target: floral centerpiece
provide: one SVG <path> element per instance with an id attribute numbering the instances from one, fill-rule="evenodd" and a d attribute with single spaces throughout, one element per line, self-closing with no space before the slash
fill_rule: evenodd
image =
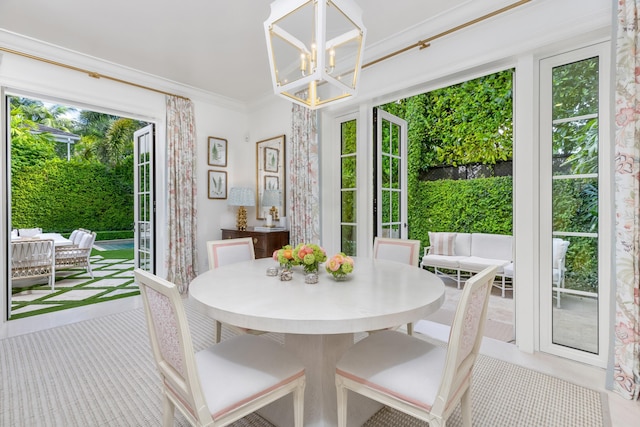
<path id="1" fill-rule="evenodd" d="M 294 256 L 293 249 L 291 245 L 286 245 L 279 249 L 274 251 L 273 255 L 273 259 L 279 263 L 282 268 L 287 269 L 291 269 L 291 267 L 298 264 L 297 260 Z"/>
<path id="2" fill-rule="evenodd" d="M 319 263 L 323 262 L 327 260 L 326 251 L 321 247 L 315 244 L 307 244 L 303 243 L 296 246 L 293 250 L 293 256 L 297 264 L 303 266 L 305 273 L 310 273 L 314 272 L 317 273 L 319 268 Z"/>
<path id="3" fill-rule="evenodd" d="M 354 260 L 342 252 L 340 252 L 329 259 L 325 265 L 326 271 L 332 275 L 335 279 L 339 280 L 345 278 L 348 274 L 352 272 L 354 267 Z"/>

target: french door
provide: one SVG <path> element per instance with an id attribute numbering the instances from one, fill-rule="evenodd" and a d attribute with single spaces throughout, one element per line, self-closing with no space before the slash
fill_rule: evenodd
<path id="1" fill-rule="evenodd" d="M 609 54 L 608 44 L 601 44 L 541 60 L 540 73 L 540 140 L 541 205 L 540 254 L 540 350 L 601 367 L 606 365 L 609 325 L 609 300 L 611 277 L 611 212 L 613 204 L 611 198 L 611 141 L 609 119 Z"/>
<path id="2" fill-rule="evenodd" d="M 399 238 L 404 239 L 408 238 L 407 187 L 407 122 L 382 110 L 374 108 L 375 144 L 375 196 L 374 203 L 375 235 L 381 237 Z"/>
<path id="3" fill-rule="evenodd" d="M 135 266 L 146 271 L 155 272 L 155 243 L 154 222 L 155 214 L 154 173 L 154 125 L 149 125 L 134 132 L 134 260 Z"/>

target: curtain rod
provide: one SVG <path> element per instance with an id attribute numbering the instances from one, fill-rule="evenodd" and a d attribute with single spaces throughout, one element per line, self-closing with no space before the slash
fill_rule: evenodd
<path id="1" fill-rule="evenodd" d="M 532 1 L 530 0 L 521 0 L 514 3 L 469 21 L 430 37 L 398 50 L 365 64 L 361 68 L 363 69 L 405 52 L 414 48 L 418 47 L 422 50 L 430 46 L 430 42 L 434 40 L 445 36 L 500 14 Z"/>
<path id="2" fill-rule="evenodd" d="M 105 79 L 147 90 L 166 95 L 172 96 L 183 99 L 189 100 L 189 98 L 157 89 L 106 75 L 74 66 L 22 52 L 0 46 L 0 51 L 2 51 L 20 56 L 46 63 L 76 71 L 86 74 L 90 77 L 98 79 L 102 78 Z"/>

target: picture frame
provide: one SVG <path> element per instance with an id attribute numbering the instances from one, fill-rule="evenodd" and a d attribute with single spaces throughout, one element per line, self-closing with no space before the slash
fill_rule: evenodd
<path id="1" fill-rule="evenodd" d="M 264 170 L 267 172 L 273 172 L 277 173 L 279 165 L 279 150 L 275 148 L 265 147 L 264 152 Z"/>
<path id="2" fill-rule="evenodd" d="M 228 143 L 226 139 L 210 136 L 208 139 L 208 165 L 212 166 L 223 167 L 227 167 L 227 149 Z"/>
<path id="3" fill-rule="evenodd" d="M 263 189 L 266 190 L 278 190 L 279 188 L 279 178 L 278 176 L 270 175 L 265 175 L 264 178 L 264 182 Z"/>
<path id="4" fill-rule="evenodd" d="M 257 198 L 256 215 L 256 219 L 260 220 L 264 220 L 272 206 L 263 206 L 262 201 L 265 189 L 279 190 L 281 195 L 281 202 L 280 206 L 276 206 L 280 217 L 286 216 L 286 185 L 285 162 L 286 155 L 285 148 L 285 135 L 280 135 L 256 142 L 256 192 Z"/>
<path id="5" fill-rule="evenodd" d="M 209 170 L 208 173 L 208 199 L 227 199 L 227 172 L 223 171 Z"/>

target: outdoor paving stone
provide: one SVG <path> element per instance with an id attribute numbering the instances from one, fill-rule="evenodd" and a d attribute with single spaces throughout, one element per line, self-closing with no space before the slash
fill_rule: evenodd
<path id="1" fill-rule="evenodd" d="M 26 290 L 20 293 L 12 295 L 12 301 L 18 302 L 31 301 L 39 299 L 52 293 L 52 291 L 48 289 L 49 290 Z"/>
<path id="2" fill-rule="evenodd" d="M 57 281 L 56 284 L 56 289 L 60 289 L 73 287 L 81 284 L 86 282 L 86 279 L 63 279 L 65 280 Z"/>
<path id="3" fill-rule="evenodd" d="M 110 275 L 113 274 L 113 271 L 105 270 L 93 270 L 94 277 L 105 277 Z M 86 280 L 91 279 L 91 278 L 90 274 L 85 272 L 84 274 L 78 276 L 78 278 L 82 278 Z"/>
<path id="4" fill-rule="evenodd" d="M 100 260 L 90 262 L 93 264 L 107 264 L 122 263 L 126 262 L 126 259 L 102 259 Z"/>
<path id="5" fill-rule="evenodd" d="M 126 283 L 128 279 L 107 278 L 109 279 L 105 279 L 90 283 L 86 284 L 83 288 L 102 287 L 115 287 L 120 286 Z"/>
<path id="6" fill-rule="evenodd" d="M 30 304 L 30 305 L 17 309 L 12 308 L 12 314 L 20 314 L 30 312 L 37 310 L 46 309 L 53 307 L 57 307 L 56 306 L 55 304 Z"/>
<path id="7" fill-rule="evenodd" d="M 115 289 L 107 294 L 103 295 L 103 299 L 105 297 L 109 297 L 114 295 L 118 295 L 128 293 L 132 293 L 139 289 L 121 288 L 117 288 L 119 289 Z"/>
<path id="8" fill-rule="evenodd" d="M 86 288 L 75 289 L 64 293 L 54 298 L 51 298 L 50 301 L 67 301 L 71 300 L 76 301 L 82 300 L 99 294 L 105 291 L 104 290 L 94 289 L 90 289 Z"/>
<path id="9" fill-rule="evenodd" d="M 133 278 L 134 277 L 134 273 L 133 270 L 127 270 L 129 271 L 124 271 L 120 273 L 114 275 L 113 277 Z"/>
<path id="10" fill-rule="evenodd" d="M 130 269 L 133 267 L 130 265 L 125 264 L 121 263 L 117 263 L 119 264 L 115 264 L 107 266 L 100 268 L 103 270 L 123 270 Z"/>
<path id="11" fill-rule="evenodd" d="M 45 280 L 38 289 L 26 289 L 27 286 L 31 287 L 40 284 L 41 279 L 33 280 L 26 280 L 13 284 L 14 290 L 24 286 L 24 291 L 12 295 L 12 302 L 17 304 L 24 303 L 29 305 L 19 309 L 12 308 L 12 314 L 23 314 L 39 310 L 64 306 L 66 301 L 79 301 L 104 294 L 93 302 L 99 302 L 117 295 L 136 294 L 139 290 L 138 286 L 133 281 L 133 260 L 119 259 L 105 259 L 93 256 L 91 261 L 94 278 L 90 277 L 85 268 L 72 268 L 56 271 L 56 281 L 55 285 L 56 291 L 51 292 Z M 46 305 L 38 302 L 39 298 L 47 301 Z M 55 292 L 59 290 L 66 292 Z"/>

